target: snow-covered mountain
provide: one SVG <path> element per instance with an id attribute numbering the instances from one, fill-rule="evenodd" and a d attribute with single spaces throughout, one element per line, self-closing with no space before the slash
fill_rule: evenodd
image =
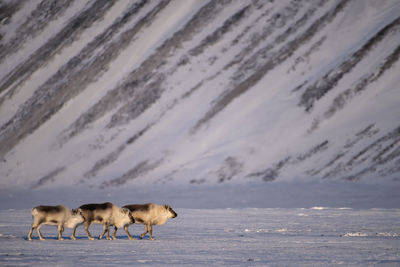
<path id="1" fill-rule="evenodd" d="M 210 183 L 309 179 L 399 181 L 400 172 L 400 0 L 312 0 L 306 1 L 284 0 L 277 1 L 151 0 L 121 1 L 107 0 L 1 0 L 0 8 L 0 187 L 40 188 L 78 184 L 83 187 L 107 188 L 146 183 Z"/>

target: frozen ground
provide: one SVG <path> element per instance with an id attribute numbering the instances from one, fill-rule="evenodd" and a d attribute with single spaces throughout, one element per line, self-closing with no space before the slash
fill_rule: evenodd
<path id="1" fill-rule="evenodd" d="M 39 241 L 35 232 L 33 242 L 25 241 L 31 222 L 30 210 L 0 210 L 0 266 L 113 266 L 136 265 L 167 266 L 326 266 L 334 265 L 353 266 L 400 266 L 400 209 L 334 209 L 313 207 L 309 209 L 177 209 L 178 217 L 169 221 L 163 226 L 155 227 L 154 234 L 156 241 L 144 240 L 129 241 L 124 232 L 120 230 L 117 241 L 100 240 L 90 241 L 86 238 L 82 227 L 78 228 L 76 241 L 69 240 L 71 230 L 67 228 L 64 234 L 65 241 L 56 241 L 56 228 L 51 226 L 43 227 L 42 231 L 47 240 Z M 144 228 L 141 224 L 129 227 L 136 239 Z M 101 232 L 101 227 L 92 227 L 92 233 L 97 235 Z"/>

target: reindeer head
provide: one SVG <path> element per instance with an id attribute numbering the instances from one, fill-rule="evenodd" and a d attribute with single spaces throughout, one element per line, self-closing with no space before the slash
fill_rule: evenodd
<path id="1" fill-rule="evenodd" d="M 178 216 L 176 212 L 170 207 L 172 206 L 170 206 L 166 204 L 165 203 L 164 207 L 166 210 L 168 214 L 169 219 L 170 218 L 174 218 Z"/>

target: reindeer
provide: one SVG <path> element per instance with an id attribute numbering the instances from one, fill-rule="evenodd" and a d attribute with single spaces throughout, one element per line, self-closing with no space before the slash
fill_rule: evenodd
<path id="1" fill-rule="evenodd" d="M 135 223 L 140 224 L 145 224 L 145 232 L 139 236 L 142 240 L 148 232 L 150 236 L 150 240 L 155 240 L 152 236 L 152 225 L 163 225 L 169 218 L 173 218 L 177 217 L 177 213 L 168 205 L 161 206 L 153 203 L 149 203 L 145 204 L 134 204 L 123 206 L 123 208 L 129 209 L 134 217 Z M 131 241 L 133 239 L 128 230 L 128 224 L 123 227 L 128 236 Z M 116 233 L 119 227 L 115 226 L 114 232 L 112 236 L 114 240 L 116 237 Z"/>
<path id="2" fill-rule="evenodd" d="M 80 209 L 75 209 L 71 210 L 66 207 L 62 205 L 56 206 L 40 206 L 34 207 L 31 211 L 33 218 L 33 222 L 30 231 L 28 235 L 28 240 L 32 240 L 32 233 L 35 227 L 39 236 L 40 240 L 45 240 L 40 231 L 41 225 L 57 225 L 58 229 L 58 240 L 63 240 L 62 236 L 64 229 L 64 227 L 73 228 L 79 224 L 84 222 L 84 218 Z M 74 233 L 71 237 L 74 241 L 75 239 Z"/>
<path id="3" fill-rule="evenodd" d="M 99 204 L 87 204 L 80 206 L 79 210 L 80 209 L 84 218 L 85 218 L 84 227 L 89 239 L 94 240 L 92 236 L 89 231 L 89 226 L 93 223 L 103 224 L 103 233 L 97 238 L 101 240 L 106 232 L 107 234 L 107 239 L 110 240 L 109 229 L 109 225 L 114 225 L 117 227 L 122 227 L 128 224 L 131 224 L 135 222 L 133 217 L 129 209 L 119 207 L 109 202 Z M 76 225 L 73 231 L 73 236 L 75 236 L 76 229 L 78 225 Z"/>

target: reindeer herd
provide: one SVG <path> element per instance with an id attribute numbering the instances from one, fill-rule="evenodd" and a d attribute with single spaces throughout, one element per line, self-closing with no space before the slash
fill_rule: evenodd
<path id="1" fill-rule="evenodd" d="M 89 226 L 94 223 L 103 224 L 103 233 L 97 238 L 102 239 L 105 234 L 107 234 L 107 239 L 110 239 L 110 226 L 114 226 L 115 228 L 111 238 L 116 240 L 116 233 L 118 229 L 123 227 L 129 239 L 133 239 L 128 230 L 128 225 L 136 223 L 145 225 L 145 232 L 140 235 L 141 240 L 148 232 L 150 240 L 154 240 L 152 234 L 152 225 L 163 225 L 168 219 L 177 217 L 177 213 L 168 205 L 159 206 L 153 203 L 141 204 L 133 204 L 119 207 L 109 202 L 98 204 L 86 204 L 81 206 L 77 209 L 70 209 L 62 205 L 54 206 L 38 206 L 33 208 L 31 212 L 33 218 L 33 222 L 28 235 L 28 240 L 32 240 L 32 234 L 35 228 L 40 240 L 45 240 L 40 231 L 41 226 L 46 225 L 56 225 L 58 229 L 58 239 L 63 240 L 62 235 L 65 227 L 69 228 L 73 228 L 71 239 L 76 241 L 75 233 L 78 226 L 84 223 L 84 228 L 90 241 L 94 239 L 89 231 Z"/>

